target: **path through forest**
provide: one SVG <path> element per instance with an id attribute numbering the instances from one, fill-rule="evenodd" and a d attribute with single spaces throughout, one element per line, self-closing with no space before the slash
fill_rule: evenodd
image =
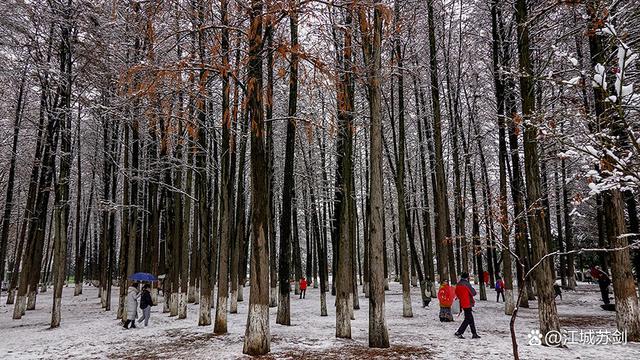
<path id="1" fill-rule="evenodd" d="M 200 358 L 231 359 L 244 358 L 242 347 L 247 311 L 247 301 L 239 303 L 238 314 L 229 314 L 229 334 L 215 337 L 211 326 L 197 327 L 197 305 L 189 304 L 187 319 L 178 321 L 163 314 L 161 305 L 153 308 L 149 328 L 139 327 L 134 330 L 123 330 L 113 312 L 106 312 L 100 309 L 96 288 L 86 287 L 82 296 L 73 297 L 73 287 L 64 288 L 63 305 L 63 322 L 59 329 L 49 330 L 51 291 L 39 296 L 37 309 L 20 320 L 11 320 L 11 307 L 6 307 L 4 295 L 0 307 L 0 358 L 15 359 L 44 358 L 42 357 L 135 359 L 142 358 Z M 274 324 L 277 308 L 271 308 L 272 338 L 272 352 L 264 359 L 292 359 L 379 358 L 383 357 L 419 359 L 472 358 L 494 359 L 511 357 L 511 346 L 508 327 L 509 318 L 502 313 L 504 305 L 489 301 L 478 301 L 475 310 L 476 323 L 482 339 L 478 340 L 454 338 L 453 333 L 462 321 L 462 316 L 453 323 L 439 323 L 437 301 L 432 301 L 429 308 L 421 308 L 418 288 L 412 288 L 414 318 L 402 318 L 402 290 L 400 283 L 392 283 L 390 291 L 386 292 L 387 306 L 386 311 L 391 342 L 391 349 L 368 349 L 368 301 L 362 296 L 360 300 L 361 309 L 356 311 L 351 340 L 338 339 L 334 337 L 335 325 L 334 308 L 329 306 L 329 317 L 319 317 L 319 289 L 309 289 L 305 300 L 292 296 L 292 326 L 287 327 Z M 640 344 L 608 345 L 573 344 L 564 349 L 527 345 L 529 332 L 537 328 L 537 308 L 520 309 L 516 328 L 521 357 L 525 359 L 536 358 L 590 359 L 607 357 L 614 352 L 620 360 L 635 358 L 640 351 Z M 561 324 L 564 330 L 615 331 L 615 313 L 601 311 L 597 285 L 580 283 L 576 292 L 564 292 L 562 301 L 557 301 Z M 118 291 L 112 292 L 116 304 Z M 328 298 L 329 305 L 333 304 L 333 297 Z"/>

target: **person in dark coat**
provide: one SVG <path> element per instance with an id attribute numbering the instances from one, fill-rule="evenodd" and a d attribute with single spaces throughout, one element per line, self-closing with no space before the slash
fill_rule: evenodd
<path id="1" fill-rule="evenodd" d="M 502 297 L 503 302 L 505 301 L 504 294 L 504 282 L 500 276 L 498 276 L 495 286 L 495 290 L 497 294 L 497 302 L 499 302 L 500 298 L 501 295 Z"/>
<path id="2" fill-rule="evenodd" d="M 469 273 L 463 272 L 459 281 L 456 286 L 455 293 L 460 302 L 460 306 L 464 313 L 464 321 L 454 335 L 459 338 L 464 339 L 463 334 L 468 326 L 470 327 L 473 335 L 472 338 L 475 339 L 480 338 L 476 331 L 475 323 L 472 312 L 472 308 L 475 303 L 474 297 L 476 292 L 469 282 Z"/>
<path id="3" fill-rule="evenodd" d="M 149 321 L 151 308 L 153 305 L 153 303 L 150 292 L 150 285 L 146 283 L 143 287 L 142 293 L 140 299 L 140 307 L 142 310 L 142 317 L 137 320 L 140 325 L 144 319 L 144 325 L 147 326 Z"/>
<path id="4" fill-rule="evenodd" d="M 596 267 L 591 269 L 592 276 L 596 278 L 601 292 L 602 299 L 605 305 L 610 305 L 609 294 L 609 290 L 608 288 L 611 283 L 611 281 L 607 273 L 601 270 L 597 265 Z"/>
<path id="5" fill-rule="evenodd" d="M 558 297 L 559 296 L 562 301 L 562 291 L 560 285 L 556 284 L 554 284 L 554 290 L 555 294 L 554 299 Z"/>

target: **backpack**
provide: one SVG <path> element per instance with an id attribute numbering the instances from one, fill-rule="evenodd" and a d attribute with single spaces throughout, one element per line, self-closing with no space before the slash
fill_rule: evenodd
<path id="1" fill-rule="evenodd" d="M 501 280 L 498 280 L 496 283 L 495 287 L 496 291 L 498 291 L 502 289 L 503 283 Z"/>

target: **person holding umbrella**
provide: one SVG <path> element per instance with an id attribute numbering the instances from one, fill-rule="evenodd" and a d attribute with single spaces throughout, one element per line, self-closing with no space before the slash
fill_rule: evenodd
<path id="1" fill-rule="evenodd" d="M 132 285 L 129 287 L 127 297 L 127 320 L 124 324 L 124 328 L 127 329 L 129 328 L 129 324 L 131 324 L 131 328 L 136 328 L 135 322 L 137 317 L 138 300 L 139 296 L 138 282 L 140 281 L 149 282 L 157 280 L 155 276 L 151 274 L 147 273 L 140 272 L 132 274 L 128 279 L 132 281 Z M 144 307 L 143 309 L 143 318 L 146 319 L 145 326 L 148 322 L 148 317 L 144 313 Z M 150 307 L 148 307 L 148 312 L 150 312 Z M 144 286 L 148 288 L 148 284 Z"/>

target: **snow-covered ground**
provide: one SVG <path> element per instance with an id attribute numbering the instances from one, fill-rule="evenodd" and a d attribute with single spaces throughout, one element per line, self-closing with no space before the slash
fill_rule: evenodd
<path id="1" fill-rule="evenodd" d="M 52 290 L 39 295 L 36 310 L 27 312 L 22 320 L 11 320 L 13 306 L 5 306 L 6 294 L 0 300 L 0 358 L 14 359 L 51 358 L 132 358 L 228 359 L 243 358 L 242 351 L 248 301 L 239 303 L 238 314 L 228 314 L 228 335 L 214 336 L 212 326 L 197 327 L 198 305 L 190 304 L 187 319 L 178 320 L 161 313 L 162 305 L 153 308 L 149 326 L 125 331 L 115 317 L 115 311 L 106 312 L 100 308 L 96 288 L 85 287 L 83 296 L 73 297 L 73 287 L 64 288 L 61 328 L 49 329 Z M 412 288 L 413 318 L 403 318 L 401 288 L 398 283 L 393 283 L 386 295 L 386 312 L 391 349 L 368 350 L 368 299 L 360 296 L 360 309 L 355 312 L 356 321 L 352 321 L 352 340 L 335 339 L 335 313 L 332 296 L 328 296 L 329 316 L 320 317 L 319 289 L 308 289 L 307 298 L 302 301 L 292 294 L 291 309 L 292 326 L 275 325 L 276 308 L 271 308 L 271 354 L 267 358 L 285 359 L 306 358 L 312 359 L 401 358 L 426 359 L 499 359 L 510 358 L 512 353 L 509 329 L 509 317 L 503 314 L 503 304 L 495 303 L 495 291 L 488 289 L 489 301 L 477 301 L 474 313 L 480 339 L 472 340 L 468 329 L 466 339 L 457 339 L 453 335 L 464 316 L 457 317 L 453 323 L 441 323 L 438 319 L 438 305 L 435 299 L 428 308 L 422 308 L 418 288 Z M 535 301 L 530 309 L 520 309 L 516 329 L 521 359 L 640 359 L 640 344 L 594 345 L 581 343 L 579 331 L 615 331 L 615 313 L 601 310 L 597 285 L 579 284 L 577 291 L 563 293 L 564 300 L 558 302 L 561 325 L 564 329 L 576 331 L 576 343 L 563 348 L 528 345 L 530 331 L 538 328 Z M 117 287 L 112 302 L 117 307 Z M 249 289 L 245 288 L 245 297 L 247 301 Z"/>

